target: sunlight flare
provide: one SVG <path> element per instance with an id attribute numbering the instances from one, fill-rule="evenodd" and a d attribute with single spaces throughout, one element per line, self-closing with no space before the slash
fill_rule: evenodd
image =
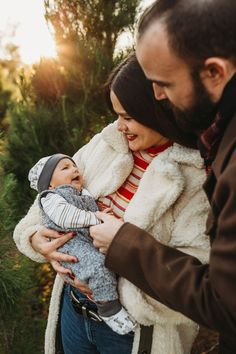
<path id="1" fill-rule="evenodd" d="M 11 25 L 16 25 L 15 35 L 12 39 L 12 42 L 16 44 L 19 48 L 19 53 L 23 63 L 31 64 L 40 60 L 41 57 L 56 57 L 56 50 L 53 38 L 47 26 L 44 16 L 44 9 L 43 0 L 23 0 L 19 1 L 15 0 L 7 0 L 9 1 L 0 0 L 0 12 L 5 15 L 1 17 L 0 24 L 0 29 L 1 33 L 7 33 L 8 29 Z"/>

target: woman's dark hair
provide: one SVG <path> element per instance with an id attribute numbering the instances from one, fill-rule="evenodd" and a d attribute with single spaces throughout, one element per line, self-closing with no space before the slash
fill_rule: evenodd
<path id="1" fill-rule="evenodd" d="M 114 112 L 110 98 L 110 90 L 114 92 L 122 106 L 128 115 L 140 123 L 158 132 L 165 137 L 173 141 L 185 146 L 196 148 L 196 143 L 197 139 L 195 135 L 185 133 L 178 127 L 172 110 L 167 100 L 159 101 L 155 100 L 152 84 L 146 77 L 136 58 L 135 52 L 131 54 L 117 66 L 114 69 L 111 73 L 104 87 L 105 91 L 105 96 L 108 106 L 112 113 Z"/>
<path id="2" fill-rule="evenodd" d="M 138 40 L 141 39 L 148 28 L 157 21 L 162 21 L 167 31 L 169 45 L 180 58 L 192 65 L 197 66 L 201 66 L 207 58 L 215 56 L 230 59 L 236 66 L 236 22 L 235 18 L 236 10 L 236 0 L 158 0 L 147 9 L 143 14 L 140 19 L 137 30 Z"/>

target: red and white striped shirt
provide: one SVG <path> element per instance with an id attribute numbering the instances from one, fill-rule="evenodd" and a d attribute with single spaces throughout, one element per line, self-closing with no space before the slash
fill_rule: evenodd
<path id="1" fill-rule="evenodd" d="M 152 159 L 172 145 L 173 143 L 169 141 L 165 144 L 156 147 L 152 147 L 143 151 L 133 152 L 134 164 L 133 169 L 121 187 L 117 191 L 112 194 L 108 195 L 104 197 L 100 197 L 97 201 L 97 203 L 99 210 L 103 210 L 109 207 L 113 209 L 114 216 L 118 218 L 122 218 L 127 207 L 130 201 L 136 192 L 143 174 L 150 163 L 151 163 Z"/>

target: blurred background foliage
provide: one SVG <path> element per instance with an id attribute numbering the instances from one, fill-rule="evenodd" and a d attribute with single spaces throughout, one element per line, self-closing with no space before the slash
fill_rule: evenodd
<path id="1" fill-rule="evenodd" d="M 13 230 L 18 221 L 24 216 L 35 197 L 35 193 L 30 190 L 27 175 L 30 168 L 40 157 L 57 152 L 61 152 L 72 155 L 97 132 L 114 119 L 108 112 L 104 99 L 102 87 L 110 71 L 127 53 L 121 52 L 114 54 L 118 37 L 125 29 L 133 31 L 139 0 L 120 1 L 108 0 L 45 0 L 45 18 L 56 42 L 57 48 L 57 59 L 44 59 L 32 66 L 25 66 L 20 63 L 17 47 L 9 43 L 5 49 L 8 53 L 7 59 L 0 60 L 0 234 L 1 238 L 0 257 L 0 354 L 38 354 L 43 353 L 44 332 L 46 321 L 48 305 L 54 274 L 48 264 L 39 265 L 20 254 L 12 239 Z"/>

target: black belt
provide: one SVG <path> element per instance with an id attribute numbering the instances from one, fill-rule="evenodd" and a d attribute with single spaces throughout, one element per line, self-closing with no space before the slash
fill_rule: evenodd
<path id="1" fill-rule="evenodd" d="M 96 310 L 92 310 L 86 303 L 85 301 L 82 301 L 78 299 L 75 295 L 71 289 L 69 292 L 69 297 L 73 307 L 75 311 L 81 315 L 85 318 L 88 318 L 93 320 L 97 322 L 101 322 L 103 321 L 102 319 L 98 314 Z"/>
<path id="2" fill-rule="evenodd" d="M 154 326 L 146 326 L 140 325 L 140 338 L 139 343 L 138 354 L 150 354 L 152 350 L 152 346 L 153 332 Z"/>

